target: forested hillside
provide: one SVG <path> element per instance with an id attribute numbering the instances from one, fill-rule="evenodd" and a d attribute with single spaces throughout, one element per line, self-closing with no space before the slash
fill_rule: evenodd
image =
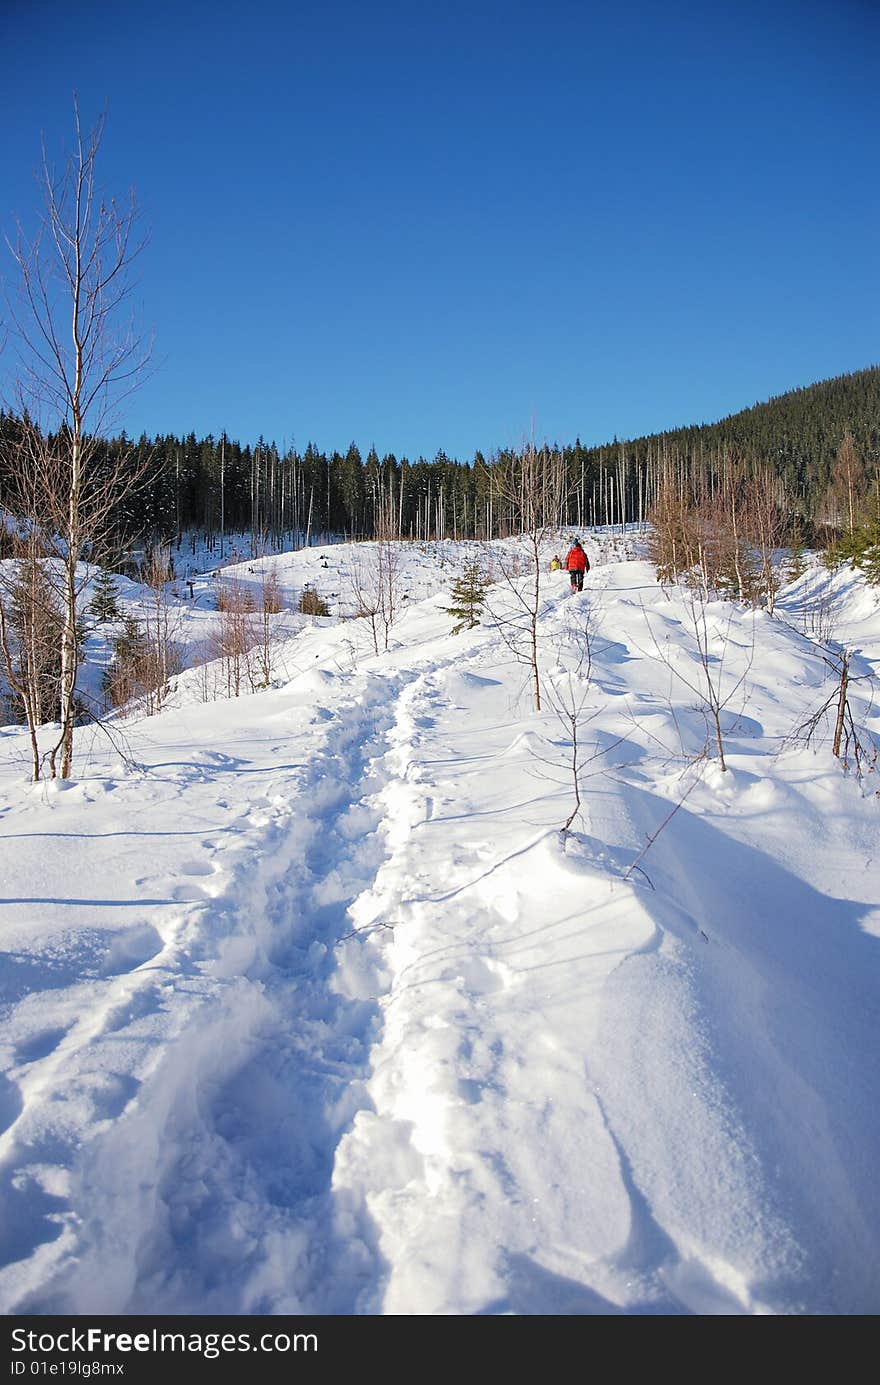
<path id="1" fill-rule="evenodd" d="M 778 469 L 787 487 L 804 501 L 804 513 L 809 517 L 829 482 L 832 464 L 845 431 L 849 429 L 863 461 L 871 471 L 880 461 L 880 367 L 873 367 L 787 392 L 713 423 L 686 427 L 624 444 L 630 455 L 645 459 L 659 441 L 671 449 L 688 454 L 711 453 L 721 448 L 732 448 L 755 460 L 772 462 Z"/>
<path id="2" fill-rule="evenodd" d="M 146 465 L 150 479 L 119 515 L 120 539 L 136 535 L 179 544 L 182 534 L 202 534 L 211 552 L 224 553 L 224 535 L 251 532 L 259 546 L 271 550 L 335 536 L 354 538 L 375 536 L 381 527 L 398 538 L 495 537 L 517 529 L 517 507 L 499 479 L 517 458 L 508 450 L 457 460 L 440 451 L 432 460 L 363 453 L 354 441 L 345 451 L 321 452 L 313 444 L 281 450 L 275 442 L 241 443 L 222 434 L 199 439 L 193 432 L 183 438 L 170 434 L 130 441 L 124 434 L 107 442 L 108 459 L 131 449 L 135 471 Z M 732 452 L 748 463 L 773 466 L 784 482 L 792 507 L 808 522 L 815 514 L 829 483 L 834 457 L 848 429 L 870 478 L 880 460 L 880 366 L 794 390 L 715 422 L 597 446 L 546 444 L 541 450 L 549 473 L 564 470 L 566 502 L 558 522 L 575 526 L 643 519 L 656 499 L 660 472 L 672 461 L 685 468 L 711 471 Z M 0 482 L 12 464 L 21 424 L 10 415 L 0 415 Z"/>

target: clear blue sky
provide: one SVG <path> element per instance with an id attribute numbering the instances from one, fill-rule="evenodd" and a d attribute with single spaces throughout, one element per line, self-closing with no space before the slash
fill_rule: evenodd
<path id="1" fill-rule="evenodd" d="M 538 439 L 601 441 L 716 418 L 777 392 L 880 361 L 880 5 L 874 0 L 673 0 L 422 3 L 116 0 L 0 0 L 3 75 L 0 222 L 6 232 L 34 207 L 41 130 L 54 151 L 70 136 L 72 88 L 89 123 L 105 105 L 109 116 L 99 172 L 109 190 L 136 189 L 152 238 L 138 271 L 144 321 L 155 331 L 157 371 L 123 409 L 128 432 L 211 432 L 344 449 L 351 440 L 399 455 L 459 455 L 519 442 L 533 428 Z M 0 359 L 0 384 L 9 371 L 9 350 Z"/>

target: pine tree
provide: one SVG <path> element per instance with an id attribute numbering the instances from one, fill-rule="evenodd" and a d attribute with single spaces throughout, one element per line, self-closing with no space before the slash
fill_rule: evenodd
<path id="1" fill-rule="evenodd" d="M 858 527 L 853 533 L 842 535 L 826 549 L 822 557 L 823 564 L 833 571 L 846 561 L 852 562 L 853 566 L 863 572 L 867 581 L 873 585 L 880 585 L 880 519 L 872 519 L 867 523 Z"/>
<path id="2" fill-rule="evenodd" d="M 873 520 L 863 530 L 864 539 L 862 551 L 857 564 L 864 574 L 867 581 L 873 585 L 880 585 L 880 522 Z"/>
<path id="3" fill-rule="evenodd" d="M 93 593 L 89 606 L 89 612 L 97 621 L 102 622 L 119 619 L 121 614 L 118 604 L 118 591 L 113 575 L 109 570 L 102 568 L 99 572 L 93 584 Z"/>
<path id="4" fill-rule="evenodd" d="M 488 588 L 491 584 L 488 576 L 483 572 L 478 561 L 472 560 L 465 564 L 461 576 L 452 587 L 453 606 L 442 609 L 457 620 L 451 633 L 457 634 L 463 630 L 473 629 L 479 626 Z"/>
<path id="5" fill-rule="evenodd" d="M 329 605 L 320 597 L 313 583 L 305 583 L 299 599 L 298 608 L 301 613 L 309 615 L 326 617 L 330 615 Z"/>

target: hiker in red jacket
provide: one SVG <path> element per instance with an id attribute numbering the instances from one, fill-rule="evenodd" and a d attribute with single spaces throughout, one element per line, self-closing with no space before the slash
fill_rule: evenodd
<path id="1" fill-rule="evenodd" d="M 582 592 L 585 572 L 589 571 L 590 566 L 589 561 L 579 539 L 576 538 L 565 559 L 565 568 L 569 571 L 571 588 L 572 592 Z"/>

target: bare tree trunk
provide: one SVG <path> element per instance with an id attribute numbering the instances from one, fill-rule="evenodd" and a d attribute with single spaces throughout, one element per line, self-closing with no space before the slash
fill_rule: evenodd
<path id="1" fill-rule="evenodd" d="M 84 351 L 83 332 L 88 329 L 82 320 L 84 286 L 83 277 L 83 196 L 92 197 L 91 177 L 86 168 L 80 143 L 73 242 L 73 260 L 71 320 L 74 372 L 70 401 L 71 430 L 68 517 L 64 574 L 64 622 L 61 635 L 60 738 L 59 746 L 53 747 L 49 760 L 52 777 L 56 776 L 56 752 L 61 749 L 61 778 L 67 779 L 70 775 L 72 757 L 77 660 L 77 598 L 76 569 L 81 553 L 82 541 L 79 516 L 82 482 Z"/>
<path id="2" fill-rule="evenodd" d="M 44 148 L 41 178 L 44 206 L 41 228 L 29 240 L 20 229 L 14 252 L 19 271 L 21 304 L 12 317 L 24 366 L 19 389 L 30 466 L 26 486 L 36 503 L 34 513 L 46 552 L 56 552 L 63 572 L 60 647 L 59 738 L 47 757 L 51 774 L 67 778 L 71 773 L 78 661 L 77 616 L 82 583 L 77 567 L 85 559 L 97 560 L 115 538 L 118 503 L 142 481 L 152 461 L 148 456 L 134 466 L 127 455 L 101 456 L 100 436 L 112 404 L 132 389 L 149 353 L 119 311 L 129 293 L 128 270 L 142 246 L 133 240 L 137 216 L 133 201 L 128 209 L 98 191 L 95 167 L 103 130 L 103 119 L 86 138 L 75 106 L 75 142 L 59 176 L 51 168 Z"/>
<path id="3" fill-rule="evenodd" d="M 838 703 L 836 721 L 832 747 L 834 756 L 839 759 L 841 755 L 841 746 L 844 729 L 847 700 L 847 693 L 849 678 L 849 670 L 850 654 L 849 650 L 844 650 L 842 655 L 840 677 Z"/>

